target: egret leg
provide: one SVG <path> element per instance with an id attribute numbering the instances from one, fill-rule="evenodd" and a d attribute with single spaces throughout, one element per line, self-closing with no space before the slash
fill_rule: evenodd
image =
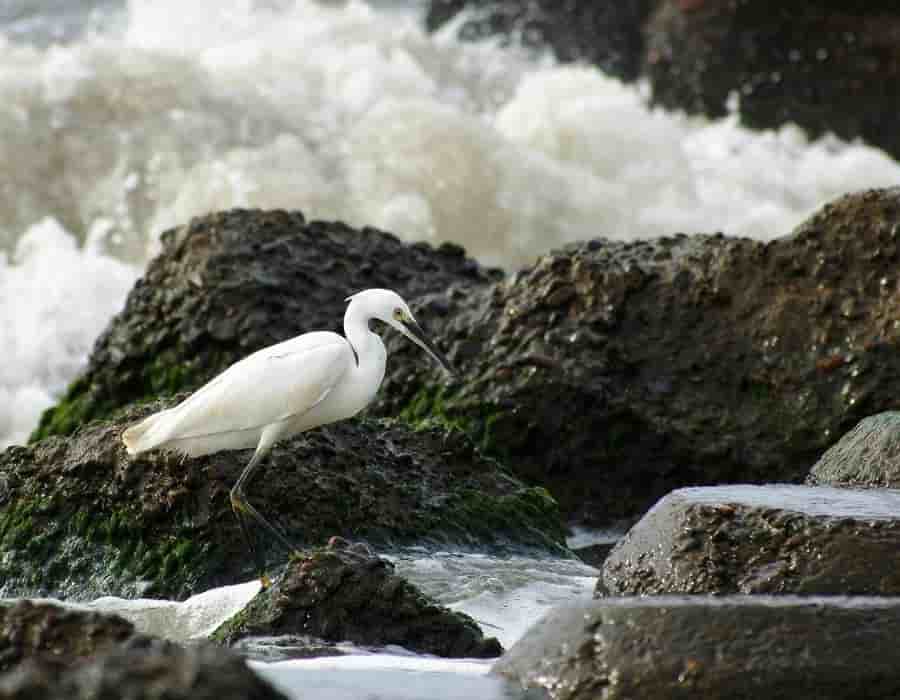
<path id="1" fill-rule="evenodd" d="M 269 581 L 265 573 L 265 562 L 264 558 L 254 545 L 246 518 L 249 517 L 259 525 L 290 553 L 297 553 L 297 548 L 254 507 L 248 502 L 244 491 L 244 487 L 258 468 L 261 462 L 278 438 L 277 425 L 274 430 L 267 428 L 263 433 L 255 452 L 229 494 L 232 507 L 240 526 L 243 536 L 260 572 L 260 577 L 264 587 L 268 587 Z"/>

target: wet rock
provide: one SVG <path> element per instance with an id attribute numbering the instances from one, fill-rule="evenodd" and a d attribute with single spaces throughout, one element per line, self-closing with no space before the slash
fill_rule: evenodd
<path id="1" fill-rule="evenodd" d="M 129 642 L 94 660 L 68 668 L 29 662 L 0 677 L 0 697 L 11 700 L 29 700 L 36 698 L 51 700 L 94 700 L 98 698 L 125 698 L 137 700 L 165 698 L 169 700 L 284 700 L 285 696 L 255 674 L 238 654 L 207 644 L 185 647 L 161 640 L 135 636 Z"/>
<path id="2" fill-rule="evenodd" d="M 572 551 L 581 561 L 589 565 L 597 568 L 601 568 L 606 558 L 615 546 L 614 542 L 605 542 L 590 545 L 579 548 L 573 548 Z"/>
<path id="3" fill-rule="evenodd" d="M 900 491 L 857 491 L 820 487 L 775 485 L 767 486 L 733 486 L 680 489 L 664 498 L 628 532 L 605 561 L 598 594 L 625 595 L 657 595 L 673 593 L 756 594 L 764 593 L 822 595 L 900 595 L 900 577 L 895 558 L 900 542 Z"/>
<path id="4" fill-rule="evenodd" d="M 175 644 L 135 634 L 133 625 L 119 616 L 63 607 L 56 604 L 24 600 L 0 605 L 0 697 L 11 700 L 39 698 L 50 700 L 69 700 L 105 698 L 132 698 L 205 699 L 252 698 L 260 700 L 277 700 L 284 697 L 255 675 L 241 658 L 214 645 L 182 647 Z"/>
<path id="5" fill-rule="evenodd" d="M 22 600 L 14 603 L 0 603 L 0 673 L 7 672 L 13 667 L 27 659 L 60 665 L 72 665 L 111 649 L 134 635 L 134 628 L 131 623 L 117 616 L 67 608 L 52 604 Z"/>
<path id="6" fill-rule="evenodd" d="M 392 361 L 380 399 L 380 411 L 415 422 L 437 422 L 466 429 L 484 450 L 499 457 L 525 479 L 548 487 L 568 515 L 598 525 L 635 518 L 673 488 L 704 483 L 802 481 L 817 458 L 842 434 L 867 415 L 897 406 L 896 386 L 900 383 L 900 279 L 897 274 L 900 239 L 900 189 L 860 192 L 829 203 L 787 237 L 766 242 L 708 234 L 626 242 L 598 239 L 554 251 L 505 281 L 464 294 L 452 290 L 441 295 L 449 311 L 437 330 L 440 342 L 461 375 L 455 382 L 440 385 L 432 368 L 412 362 L 413 350 L 389 338 Z"/>
<path id="7" fill-rule="evenodd" d="M 493 671 L 524 687 L 542 689 L 555 700 L 624 700 L 628 698 L 731 700 L 755 700 L 761 697 L 797 700 L 872 700 L 900 696 L 900 676 L 895 641 L 900 631 L 900 601 L 894 599 L 739 596 L 731 597 L 671 597 L 607 599 L 554 610 L 538 623 L 495 664 Z"/>
<path id="8" fill-rule="evenodd" d="M 652 87 L 653 100 L 667 107 L 717 117 L 724 116 L 730 93 L 739 97 L 741 121 L 751 126 L 769 128 L 795 122 L 813 136 L 830 131 L 845 139 L 861 138 L 898 157 L 900 142 L 895 125 L 900 89 L 900 12 L 896 3 L 885 1 L 852 4 L 815 0 L 777 5 L 761 0 L 727 2 L 664 0 L 646 26 L 646 74 Z"/>
<path id="9" fill-rule="evenodd" d="M 448 657 L 490 658 L 501 655 L 503 649 L 495 638 L 485 639 L 480 629 L 470 617 L 436 604 L 406 580 L 395 575 L 393 564 L 379 557 L 344 549 L 328 548 L 292 560 L 283 578 L 272 587 L 260 593 L 245 609 L 214 632 L 212 639 L 228 644 L 252 635 L 302 634 L 330 642 L 347 641 L 366 646 L 398 645 L 412 651 Z"/>
<path id="10" fill-rule="evenodd" d="M 0 454 L 0 479 L 7 485 L 0 515 L 0 596 L 42 595 L 84 599 L 102 595 L 157 596 L 181 599 L 203 590 L 256 577 L 231 508 L 228 493 L 251 454 L 248 450 L 221 453 L 193 460 L 157 450 L 129 459 L 120 438 L 123 429 L 143 416 L 177 401 L 178 397 L 121 410 L 116 419 L 94 423 L 68 438 L 53 437 L 27 447 L 12 447 Z M 436 429 L 415 431 L 393 422 L 353 419 L 278 443 L 257 478 L 248 485 L 247 495 L 298 544 L 322 543 L 336 533 L 386 546 L 417 543 L 439 547 L 451 543 L 484 547 L 531 546 L 561 550 L 565 539 L 555 501 L 541 488 L 528 488 L 493 461 L 482 457 L 461 432 Z M 283 551 L 271 549 L 271 561 L 284 561 Z"/>
<path id="11" fill-rule="evenodd" d="M 900 488 L 900 412 L 885 412 L 864 419 L 825 453 L 812 468 L 806 482 L 811 485 L 851 486 Z"/>
<path id="12" fill-rule="evenodd" d="M 659 0 L 627 0 L 618 2 L 589 0 L 561 3 L 550 0 L 529 1 L 523 0 L 432 0 L 429 5 L 425 25 L 432 32 L 465 10 L 466 14 L 459 28 L 459 37 L 464 40 L 475 40 L 497 35 L 518 41 L 529 47 L 550 49 L 560 61 L 583 61 L 597 65 L 610 74 L 628 80 L 637 79 L 643 56 L 643 39 L 641 30 L 645 20 Z"/>
<path id="13" fill-rule="evenodd" d="M 68 434 L 87 421 L 105 417 L 126 404 L 197 388 L 229 365 L 256 350 L 310 330 L 341 330 L 347 295 L 367 287 L 388 287 L 411 299 L 461 283 L 477 288 L 501 273 L 483 269 L 457 246 L 447 243 L 435 249 L 423 243 L 405 244 L 393 235 L 370 228 L 357 230 L 338 222 L 307 221 L 300 212 L 231 210 L 200 217 L 162 235 L 163 250 L 132 289 L 124 308 L 97 341 L 85 372 L 72 384 L 63 400 L 45 413 L 31 440 L 54 434 Z M 426 329 L 433 319 L 422 317 Z"/>

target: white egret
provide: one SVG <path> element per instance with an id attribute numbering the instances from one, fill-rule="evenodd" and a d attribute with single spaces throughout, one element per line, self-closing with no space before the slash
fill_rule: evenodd
<path id="1" fill-rule="evenodd" d="M 243 489 L 275 442 L 321 425 L 352 417 L 372 401 L 384 377 L 387 354 L 381 338 L 369 328 L 370 321 L 379 320 L 398 330 L 426 351 L 446 372 L 452 372 L 446 359 L 427 338 L 403 299 L 394 291 L 383 289 L 369 289 L 351 296 L 344 317 L 344 336 L 326 331 L 309 332 L 258 351 L 232 365 L 178 405 L 151 415 L 125 430 L 122 437 L 130 456 L 157 448 L 170 449 L 195 458 L 220 451 L 257 448 L 231 491 L 231 504 L 252 555 L 256 560 L 264 585 L 268 585 L 263 561 L 254 548 L 244 516 L 254 519 L 291 552 L 294 546 L 247 501 Z"/>

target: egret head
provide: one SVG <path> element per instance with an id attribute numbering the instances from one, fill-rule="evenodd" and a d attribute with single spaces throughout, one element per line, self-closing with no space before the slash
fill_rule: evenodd
<path id="1" fill-rule="evenodd" d="M 369 289 L 346 298 L 353 304 L 361 304 L 370 317 L 381 321 L 399 331 L 423 349 L 448 373 L 454 373 L 449 363 L 445 357 L 428 338 L 423 330 L 416 321 L 406 302 L 395 291 L 384 289 Z"/>

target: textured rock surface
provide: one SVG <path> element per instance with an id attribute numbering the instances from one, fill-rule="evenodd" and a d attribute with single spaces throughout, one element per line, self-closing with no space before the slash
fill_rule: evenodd
<path id="1" fill-rule="evenodd" d="M 492 670 L 522 686 L 545 689 L 553 700 L 623 700 L 635 698 L 729 700 L 876 700 L 900 696 L 900 665 L 895 641 L 900 631 L 900 599 L 890 599 L 741 596 L 724 598 L 680 597 L 609 599 L 552 611 L 498 661 Z"/>
<path id="2" fill-rule="evenodd" d="M 119 438 L 125 426 L 166 404 L 162 401 L 126 409 L 115 420 L 94 423 L 68 438 L 53 437 L 27 447 L 12 447 L 0 454 L 0 595 L 53 595 L 82 598 L 105 594 L 148 595 L 181 598 L 212 587 L 241 581 L 256 576 L 229 504 L 228 493 L 250 455 L 250 451 L 227 452 L 195 460 L 157 451 L 129 459 Z M 437 430 L 417 431 L 384 422 L 353 419 L 279 443 L 264 464 L 263 471 L 247 488 L 248 497 L 299 543 L 321 543 L 337 533 L 386 545 L 403 543 L 492 545 L 525 544 L 559 549 L 564 538 L 556 504 L 542 488 L 527 488 L 492 461 L 481 457 L 462 433 Z M 272 562 L 284 561 L 281 550 L 272 550 Z"/>
<path id="3" fill-rule="evenodd" d="M 109 650 L 134 635 L 134 628 L 131 623 L 117 616 L 64 608 L 58 605 L 21 600 L 16 603 L 0 603 L 0 673 L 6 672 L 27 659 L 60 665 L 71 665 Z"/>
<path id="4" fill-rule="evenodd" d="M 884 0 L 856 4 L 823 0 L 810 0 L 774 5 L 764 0 L 744 0 L 740 2 L 666 0 L 646 26 L 646 70 L 655 100 L 668 107 L 715 116 L 724 116 L 729 93 L 739 94 L 741 121 L 753 126 L 768 128 L 796 122 L 809 133 L 833 132 L 846 139 L 861 138 L 897 156 L 900 152 L 900 137 L 893 127 L 900 102 L 900 13 L 896 3 Z"/>
<path id="5" fill-rule="evenodd" d="M 0 605 L 0 697 L 5 699 L 92 700 L 110 698 L 188 700 L 226 700 L 230 699 L 277 700 L 284 697 L 255 675 L 240 657 L 213 645 L 193 646 L 188 648 L 135 634 L 132 624 L 117 616 L 67 608 L 49 603 L 22 601 Z"/>
<path id="6" fill-rule="evenodd" d="M 886 412 L 866 418 L 828 450 L 811 469 L 806 482 L 811 485 L 858 486 L 900 488 L 900 412 Z"/>
<path id="7" fill-rule="evenodd" d="M 365 646 L 398 645 L 412 651 L 450 657 L 486 658 L 499 656 L 503 650 L 495 638 L 485 639 L 480 629 L 470 617 L 438 605 L 425 597 L 414 585 L 395 575 L 393 565 L 385 559 L 348 550 L 327 549 L 316 551 L 300 559 L 292 560 L 283 578 L 272 587 L 262 592 L 242 611 L 213 633 L 213 639 L 229 644 L 250 635 L 277 636 L 288 634 L 306 635 L 332 642 L 348 641 Z"/>
<path id="8" fill-rule="evenodd" d="M 556 251 L 504 282 L 463 295 L 459 291 L 424 296 L 417 305 L 424 317 L 445 313 L 438 339 L 461 374 L 457 382 L 438 386 L 436 372 L 413 361 L 411 348 L 390 339 L 391 362 L 380 409 L 392 415 L 401 410 L 409 420 L 440 421 L 460 426 L 529 481 L 547 486 L 567 513 L 597 524 L 637 516 L 670 490 L 685 485 L 731 482 L 801 481 L 824 450 L 867 414 L 900 406 L 896 387 L 900 381 L 900 278 L 900 189 L 859 192 L 826 205 L 788 237 L 767 243 L 721 236 L 685 236 L 624 243 L 599 239 Z"/>
<path id="9" fill-rule="evenodd" d="M 70 668 L 27 662 L 0 678 L 0 697 L 11 700 L 120 700 L 244 700 L 285 700 L 285 696 L 255 674 L 238 655 L 213 645 L 182 647 L 168 642 L 142 637 L 136 637 L 123 645 L 94 660 Z"/>
<path id="10" fill-rule="evenodd" d="M 357 230 L 339 223 L 307 222 L 299 212 L 231 210 L 198 218 L 162 235 L 163 249 L 130 293 L 125 307 L 97 341 L 85 373 L 73 383 L 63 401 L 46 412 L 32 439 L 71 432 L 88 420 L 104 417 L 128 403 L 196 388 L 230 364 L 260 348 L 311 330 L 341 330 L 347 295 L 369 287 L 390 287 L 409 299 L 462 282 L 475 287 L 499 276 L 499 271 L 485 271 L 458 247 L 447 244 L 435 249 L 425 244 L 404 244 L 394 236 L 369 228 Z M 437 319 L 421 318 L 425 329 Z"/>
<path id="11" fill-rule="evenodd" d="M 818 487 L 774 485 L 707 487 L 677 490 L 662 500 L 626 534 L 605 561 L 598 593 L 617 595 L 656 595 L 674 593 L 774 593 L 872 595 L 900 595 L 900 571 L 896 564 L 896 552 L 900 550 L 900 490 L 859 491 Z"/>
<path id="12" fill-rule="evenodd" d="M 562 3 L 551 0 L 431 0 L 425 22 L 429 30 L 435 30 L 464 10 L 467 14 L 459 29 L 459 38 L 473 40 L 496 35 L 515 37 L 527 46 L 538 48 L 549 47 L 560 61 L 583 61 L 596 64 L 612 75 L 628 80 L 638 77 L 643 55 L 642 25 L 659 0 L 572 0 Z"/>

